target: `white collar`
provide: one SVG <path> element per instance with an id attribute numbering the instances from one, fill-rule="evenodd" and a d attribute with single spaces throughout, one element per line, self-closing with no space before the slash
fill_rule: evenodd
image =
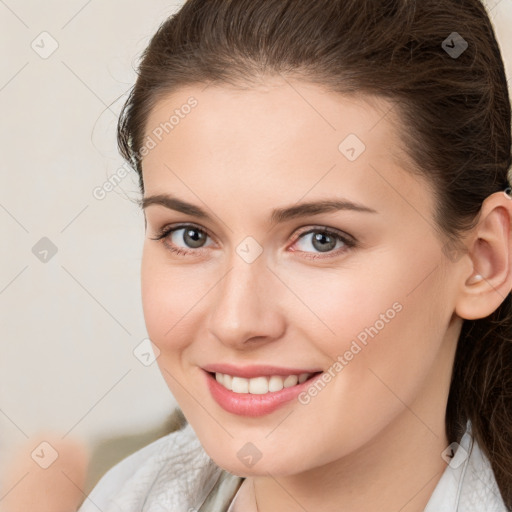
<path id="1" fill-rule="evenodd" d="M 472 435 L 471 421 L 468 421 L 466 431 L 458 444 L 453 442 L 454 455 L 447 467 L 433 492 L 424 512 L 474 512 L 478 511 L 493 512 L 507 512 L 498 487 L 489 461 Z"/>

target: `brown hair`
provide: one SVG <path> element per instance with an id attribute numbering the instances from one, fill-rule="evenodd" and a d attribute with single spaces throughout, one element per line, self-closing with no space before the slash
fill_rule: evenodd
<path id="1" fill-rule="evenodd" d="M 436 196 L 436 224 L 452 243 L 456 243 L 459 235 L 474 225 L 484 198 L 509 186 L 507 172 L 511 165 L 511 107 L 502 56 L 488 15 L 480 0 L 188 0 L 178 12 L 163 23 L 142 55 L 137 81 L 122 111 L 118 126 L 118 142 L 121 153 L 139 173 L 140 190 L 144 191 L 140 157 L 149 112 L 159 99 L 180 87 L 191 84 L 212 83 L 241 85 L 255 83 L 265 74 L 279 74 L 318 84 L 331 91 L 347 94 L 365 94 L 383 97 L 392 102 L 404 127 L 401 136 L 413 165 L 411 171 L 423 174 L 433 186 Z M 503 498 L 508 508 L 512 508 L 512 306 L 510 293 L 490 317 L 473 321 L 464 320 L 457 349 L 446 413 L 446 429 L 449 442 L 459 441 L 470 418 L 475 437 L 490 460 Z M 451 52 L 457 40 L 459 49 L 465 47 L 456 31 L 469 45 L 460 55 Z"/>

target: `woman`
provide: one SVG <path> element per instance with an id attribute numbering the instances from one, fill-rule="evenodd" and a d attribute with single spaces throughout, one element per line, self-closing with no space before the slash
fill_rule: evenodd
<path id="1" fill-rule="evenodd" d="M 188 0 L 178 13 L 162 24 L 143 55 L 137 80 L 120 118 L 118 133 L 121 152 L 139 174 L 146 228 L 142 266 L 142 288 L 145 319 L 163 376 L 188 421 L 186 427 L 149 445 L 110 470 L 85 502 L 81 511 L 299 511 L 505 511 L 512 506 L 511 200 L 508 173 L 511 163 L 511 110 L 503 62 L 488 15 L 479 0 L 392 0 L 378 3 L 371 0 Z"/>

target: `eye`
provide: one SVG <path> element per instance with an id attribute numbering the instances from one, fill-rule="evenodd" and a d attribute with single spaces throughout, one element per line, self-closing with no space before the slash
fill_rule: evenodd
<path id="1" fill-rule="evenodd" d="M 340 254 L 356 246 L 356 242 L 354 238 L 344 233 L 324 228 L 317 227 L 301 233 L 294 245 L 299 245 L 299 250 L 307 254 L 305 257 L 314 259 L 317 258 L 329 257 Z M 311 253 L 306 249 L 308 245 L 321 254 Z M 321 253 L 329 253 L 322 257 Z"/>
<path id="2" fill-rule="evenodd" d="M 204 247 L 205 242 L 209 236 L 206 231 L 193 225 L 181 225 L 179 226 L 167 226 L 161 229 L 156 237 L 150 239 L 155 240 L 162 241 L 167 248 L 172 252 L 179 254 L 190 254 L 196 252 Z M 181 248 L 180 243 L 184 244 L 186 246 Z"/>
<path id="3" fill-rule="evenodd" d="M 314 227 L 316 228 L 300 233 L 292 247 L 298 245 L 300 250 L 292 249 L 292 252 L 299 252 L 304 253 L 304 257 L 312 259 L 333 257 L 339 255 L 356 246 L 356 240 L 348 234 L 323 227 Z M 203 248 L 208 247 L 205 243 L 208 238 L 211 238 L 205 230 L 194 225 L 190 224 L 176 226 L 166 226 L 159 231 L 156 237 L 150 239 L 155 240 L 162 241 L 168 250 L 176 254 L 183 255 L 189 255 L 201 253 Z M 309 243 L 317 253 L 311 252 L 306 249 Z"/>

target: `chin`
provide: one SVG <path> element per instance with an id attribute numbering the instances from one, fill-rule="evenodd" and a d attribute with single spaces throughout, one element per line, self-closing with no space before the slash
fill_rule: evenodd
<path id="1" fill-rule="evenodd" d="M 213 461 L 220 467 L 232 474 L 243 477 L 254 476 L 268 476 L 268 474 L 275 476 L 286 476 L 307 470 L 307 468 L 303 468 L 299 465 L 300 460 L 304 460 L 304 455 L 302 452 L 299 460 L 295 457 L 286 456 L 286 454 L 279 454 L 272 450 L 268 449 L 266 454 L 258 451 L 251 443 L 238 443 L 232 448 L 222 449 L 217 444 L 212 451 L 209 446 L 202 443 L 205 450 Z M 227 453 L 233 454 L 227 457 Z M 240 444 L 241 448 L 237 447 Z"/>

